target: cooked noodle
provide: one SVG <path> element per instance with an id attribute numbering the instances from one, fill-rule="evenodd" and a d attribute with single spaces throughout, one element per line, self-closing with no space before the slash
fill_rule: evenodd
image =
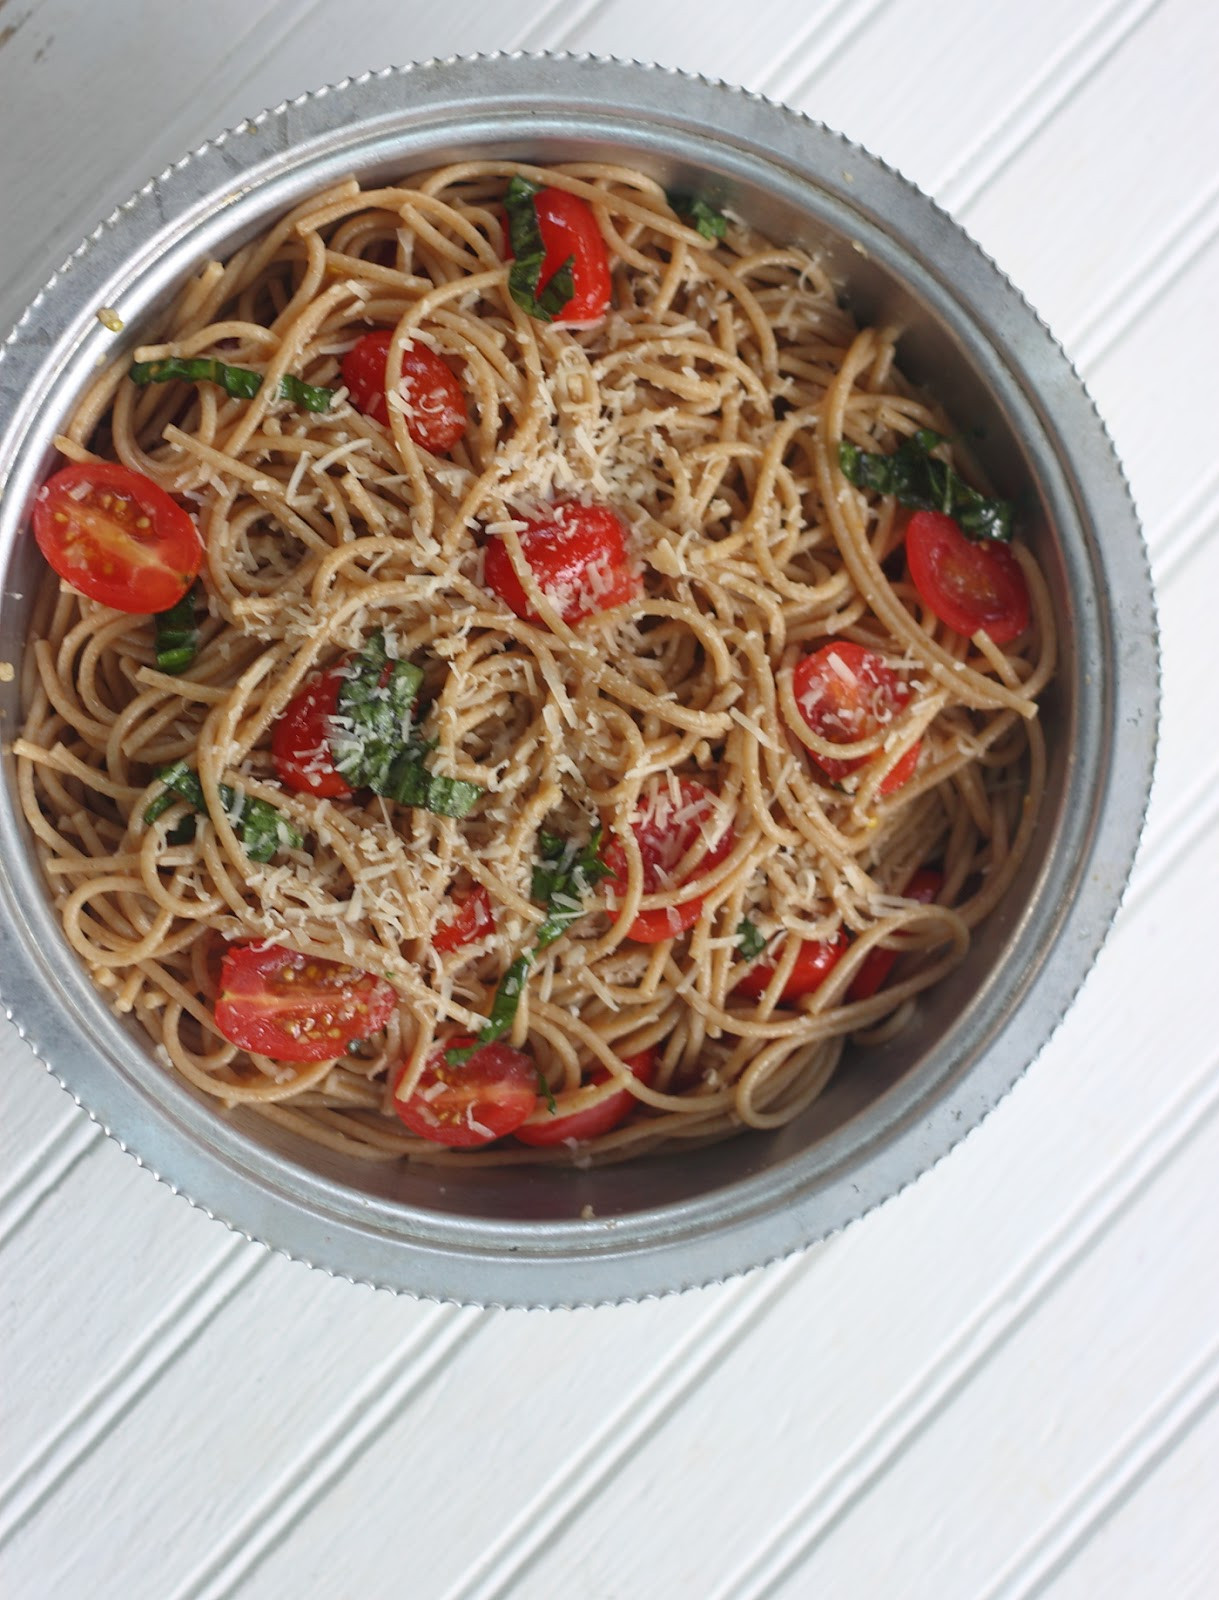
<path id="1" fill-rule="evenodd" d="M 409 1135 L 390 1108 L 390 1080 L 405 1060 L 407 1094 L 440 1037 L 476 1030 L 512 957 L 528 946 L 544 912 L 529 896 L 540 828 L 583 838 L 600 818 L 626 850 L 631 886 L 614 907 L 593 890 L 586 914 L 536 962 L 510 1037 L 534 1056 L 566 1112 L 628 1086 L 638 1114 L 579 1154 L 601 1160 L 788 1122 L 821 1093 L 850 1035 L 882 1039 L 908 1021 L 912 998 L 954 966 L 1015 875 L 1038 813 L 1045 759 L 1033 702 L 1054 668 L 1054 622 L 1041 573 L 1018 543 L 1035 622 L 1015 649 L 962 638 L 935 620 L 891 559 L 903 533 L 892 503 L 850 487 L 836 465 L 840 437 L 883 452 L 921 426 L 953 430 L 898 374 L 892 329 L 857 330 L 816 259 L 737 227 L 716 247 L 676 220 L 658 184 L 633 170 L 582 162 L 544 171 L 506 162 L 470 162 L 376 191 L 345 182 L 310 200 L 228 261 L 202 268 L 141 357 L 211 355 L 267 374 L 256 399 L 231 399 L 213 385 L 137 388 L 115 367 L 84 397 L 60 446 L 71 459 L 115 458 L 186 500 L 206 541 L 207 612 L 198 659 L 182 678 L 158 672 L 150 620 L 109 611 L 54 581 L 44 591 L 24 672 L 28 719 L 17 747 L 22 798 L 70 943 L 117 1012 L 135 1016 L 173 1069 L 227 1106 L 242 1103 L 330 1148 L 376 1159 L 571 1161 L 570 1149 L 455 1152 Z M 425 665 L 435 771 L 483 785 L 489 796 L 461 822 L 363 796 L 333 802 L 280 788 L 269 757 L 269 730 L 311 674 L 359 647 L 380 626 L 397 654 Z M 212 1014 L 221 941 L 266 940 L 388 976 L 402 1003 L 386 1033 L 340 1061 L 294 1065 L 245 1054 L 216 1032 Z M 645 586 L 640 600 L 567 626 L 535 585 L 525 585 L 542 625 L 516 618 L 483 584 L 481 540 L 493 532 L 520 561 L 519 518 L 561 494 L 611 503 L 627 520 Z M 599 326 L 578 332 L 530 318 L 508 296 L 497 204 L 513 172 L 576 192 L 592 203 L 614 263 L 614 308 Z M 283 373 L 336 387 L 340 357 L 370 326 L 391 327 L 447 357 L 468 395 L 471 425 L 448 458 L 416 447 L 398 409 L 386 429 L 341 401 L 317 415 L 274 397 Z M 716 790 L 736 844 L 697 884 L 704 911 L 689 935 L 647 946 L 624 937 L 636 911 L 682 900 L 681 882 L 646 898 L 627 818 L 679 774 Z M 890 730 L 848 748 L 818 740 L 795 708 L 790 673 L 798 656 L 838 637 L 864 643 L 901 672 L 913 696 Z M 306 838 L 261 867 L 248 858 L 216 794 L 222 781 L 273 804 Z M 157 769 L 182 757 L 197 767 L 209 808 L 191 843 L 167 842 L 180 808 L 147 825 Z M 429 943 L 454 883 L 484 885 L 496 910 L 494 934 L 444 955 Z M 792 1005 L 776 1003 L 799 946 L 845 930 L 853 943 L 821 987 Z M 778 973 L 761 999 L 732 992 L 743 970 L 736 930 L 745 918 L 776 940 Z M 844 999 L 869 950 L 896 935 L 904 957 L 892 983 L 864 1002 Z M 870 757 L 857 776 L 834 788 L 801 747 Z M 899 897 L 915 868 L 934 859 L 945 877 L 939 905 Z M 883 797 L 883 778 L 920 739 L 923 750 L 911 781 Z M 659 1066 L 649 1087 L 632 1078 L 623 1059 L 655 1045 Z"/>

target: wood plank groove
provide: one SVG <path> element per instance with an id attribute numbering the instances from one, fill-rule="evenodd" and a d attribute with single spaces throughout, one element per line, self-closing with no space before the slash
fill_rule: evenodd
<path id="1" fill-rule="evenodd" d="M 942 176 L 936 187 L 936 198 L 953 214 L 964 214 L 1043 129 L 1064 103 L 1101 71 L 1108 61 L 1155 12 L 1162 0 L 1117 0 L 1101 9 L 1081 30 L 1062 41 L 1027 91 L 1019 96 L 1011 107 L 1001 112 L 956 167 Z"/>
<path id="2" fill-rule="evenodd" d="M 153 1386 L 172 1363 L 179 1359 L 219 1312 L 265 1265 L 268 1255 L 230 1237 L 226 1250 L 188 1289 L 165 1306 L 160 1316 L 143 1329 L 137 1343 L 115 1371 L 106 1375 L 64 1418 L 41 1446 L 0 1489 L 0 1547 L 1 1551 Z"/>
<path id="3" fill-rule="evenodd" d="M 948 1408 L 959 1401 L 967 1386 L 1138 1201 L 1219 1112 L 1219 1060 L 1215 1058 L 1144 1135 L 1132 1143 L 1090 1189 L 1061 1226 L 1001 1282 L 985 1304 L 968 1318 L 933 1365 L 917 1373 L 895 1403 L 882 1412 L 846 1458 L 835 1460 L 746 1565 L 715 1590 L 712 1600 L 772 1600 L 820 1543 Z"/>
<path id="4" fill-rule="evenodd" d="M 778 67 L 765 75 L 762 81 L 765 92 L 773 98 L 790 103 L 806 98 L 814 89 L 817 79 L 839 57 L 862 40 L 869 30 L 890 7 L 894 0 L 848 0 L 845 4 L 833 5 L 807 25 L 802 34 L 792 41 Z"/>
<path id="5" fill-rule="evenodd" d="M 815 1255 L 790 1259 L 728 1286 L 714 1301 L 712 1313 L 656 1363 L 645 1383 L 618 1406 L 575 1455 L 567 1458 L 557 1473 L 505 1527 L 501 1536 L 480 1553 L 467 1574 L 444 1594 L 444 1600 L 501 1600 L 519 1591 L 518 1586 L 563 1524 L 578 1517 L 583 1507 L 626 1466 L 641 1440 L 656 1432 L 671 1411 L 686 1400 L 702 1376 L 747 1336 L 752 1326 L 769 1313 L 794 1281 L 812 1269 Z"/>
<path id="6" fill-rule="evenodd" d="M 0 1211 L 0 1252 L 4 1249 L 35 1214 L 40 1206 L 64 1184 L 80 1164 L 105 1141 L 100 1128 L 82 1117 L 76 1120 L 63 1134 L 54 1140 L 45 1160 L 27 1175 L 26 1181 L 14 1187 Z"/>
<path id="7" fill-rule="evenodd" d="M 1206 1419 L 1219 1401 L 1219 1343 L 1217 1339 L 1121 1440 L 1110 1459 L 1101 1463 L 1075 1494 L 981 1593 L 977 1600 L 1037 1600 L 1048 1593 L 1065 1570 L 1145 1483 Z"/>

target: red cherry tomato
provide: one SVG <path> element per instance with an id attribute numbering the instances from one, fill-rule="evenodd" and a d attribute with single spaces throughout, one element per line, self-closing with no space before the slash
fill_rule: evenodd
<path id="1" fill-rule="evenodd" d="M 847 997 L 852 1002 L 865 1000 L 874 996 L 885 984 L 900 952 L 896 949 L 877 946 L 868 953 L 849 987 Z M 929 905 L 935 901 L 943 882 L 942 874 L 932 869 L 919 869 L 902 892 L 903 898 Z"/>
<path id="2" fill-rule="evenodd" d="M 272 729 L 272 756 L 280 781 L 291 789 L 325 798 L 348 797 L 354 792 L 334 766 L 330 743 L 331 720 L 336 713 L 338 697 L 345 679 L 341 668 L 333 667 L 311 678 L 289 704 Z"/>
<path id="3" fill-rule="evenodd" d="M 848 948 L 849 942 L 845 934 L 841 933 L 832 942 L 803 941 L 791 972 L 779 996 L 780 1003 L 791 1001 L 817 990 Z M 775 973 L 778 963 L 775 957 L 765 957 L 755 962 L 735 985 L 735 992 L 754 998 L 761 997 Z"/>
<path id="4" fill-rule="evenodd" d="M 626 525 L 611 508 L 561 500 L 544 516 L 528 519 L 519 537 L 524 557 L 540 588 L 569 626 L 594 612 L 625 603 L 639 593 L 640 581 L 630 567 Z M 484 575 L 487 585 L 519 616 L 534 623 L 541 621 L 532 610 L 501 539 L 491 536 L 484 546 Z"/>
<path id="5" fill-rule="evenodd" d="M 407 344 L 403 349 L 401 391 L 408 408 L 403 414 L 409 435 L 415 443 L 435 455 L 447 453 L 464 434 L 468 419 L 466 399 L 459 381 L 441 357 L 425 345 Z M 390 329 L 380 329 L 363 336 L 343 357 L 341 367 L 342 377 L 355 409 L 384 425 L 390 424 L 386 393 L 388 356 L 393 335 Z"/>
<path id="6" fill-rule="evenodd" d="M 475 883 L 462 890 L 455 891 L 452 896 L 453 913 L 434 928 L 431 937 L 432 948 L 441 952 L 451 952 L 480 939 L 492 931 L 495 925 L 490 895 L 483 885 Z"/>
<path id="7" fill-rule="evenodd" d="M 586 327 L 595 324 L 605 315 L 611 300 L 611 279 L 607 247 L 592 210 L 586 202 L 569 192 L 555 188 L 543 188 L 532 198 L 545 251 L 536 293 L 541 295 L 553 274 L 571 257 L 574 295 L 553 320 L 564 325 Z M 514 254 L 508 241 L 508 254 Z"/>
<path id="8" fill-rule="evenodd" d="M 628 1089 L 616 1091 L 585 1110 L 551 1116 L 545 1106 L 540 1104 L 535 1114 L 539 1120 L 526 1122 L 516 1129 L 516 1139 L 533 1147 L 551 1146 L 571 1140 L 586 1141 L 607 1133 L 624 1121 L 639 1101 Z M 655 1050 L 649 1050 L 625 1059 L 624 1063 L 641 1083 L 650 1084 L 655 1070 Z M 594 1084 L 606 1082 L 610 1075 L 603 1066 L 598 1065 L 589 1076 L 589 1082 Z"/>
<path id="9" fill-rule="evenodd" d="M 113 462 L 74 463 L 53 475 L 38 493 L 33 510 L 33 529 L 39 548 L 57 574 L 86 597 L 123 612 L 149 615 L 171 608 L 186 594 L 203 562 L 204 549 L 193 521 L 167 492 L 143 475 Z"/>
<path id="10" fill-rule="evenodd" d="M 967 539 L 953 518 L 939 512 L 917 511 L 910 518 L 906 532 L 906 550 L 910 576 L 921 598 L 938 618 L 952 630 L 968 637 L 983 629 L 997 646 L 1012 642 L 1029 627 L 1031 606 L 1027 583 L 1018 561 L 1004 545 L 991 540 Z"/>
<path id="11" fill-rule="evenodd" d="M 221 962 L 220 990 L 215 1009 L 216 1026 L 226 1039 L 242 1048 L 282 1061 L 315 1062 L 342 1056 L 350 1043 L 379 1032 L 389 1021 L 398 1004 L 396 993 L 386 980 L 335 961 L 310 956 L 266 943 L 229 944 Z"/>
<path id="12" fill-rule="evenodd" d="M 880 733 L 909 702 L 910 690 L 879 656 L 854 642 L 838 640 L 799 660 L 793 670 L 793 692 L 796 704 L 809 728 L 820 737 L 834 743 L 853 743 Z M 885 777 L 878 791 L 883 796 L 894 792 L 908 780 L 916 766 L 921 745 L 916 741 Z M 864 756 L 840 760 L 809 752 L 810 759 L 835 783 L 877 758 Z"/>
<path id="13" fill-rule="evenodd" d="M 716 796 L 701 784 L 684 778 L 679 780 L 680 799 L 675 805 L 666 785 L 641 798 L 630 825 L 641 853 L 644 893 L 654 893 L 672 885 L 673 872 L 716 819 Z M 697 896 L 665 908 L 640 911 L 627 931 L 627 937 L 637 942 L 652 943 L 675 937 L 695 925 L 701 913 L 703 900 Z M 611 900 L 626 891 L 628 876 L 625 852 L 618 840 L 610 838 L 601 854 L 613 875 L 605 881 Z M 735 845 L 735 832 L 729 826 L 707 850 L 689 877 L 702 876 L 727 857 Z"/>
<path id="14" fill-rule="evenodd" d="M 393 1099 L 394 1109 L 407 1128 L 416 1135 L 450 1147 L 480 1146 L 515 1131 L 535 1109 L 539 1079 L 531 1057 L 501 1042 L 484 1045 L 460 1065 L 450 1065 L 445 1061 L 446 1050 L 465 1047 L 474 1042 L 469 1036 L 459 1036 L 442 1042 L 429 1056 L 415 1090 L 407 1101 Z"/>

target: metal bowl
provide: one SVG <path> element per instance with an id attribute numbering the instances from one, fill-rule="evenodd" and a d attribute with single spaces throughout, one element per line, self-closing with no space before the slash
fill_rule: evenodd
<path id="1" fill-rule="evenodd" d="M 663 69 L 588 58 L 502 56 L 383 71 L 285 103 L 201 147 L 147 185 L 85 241 L 23 316 L 0 357 L 0 656 L 17 658 L 40 565 L 27 532 L 30 497 L 52 464 L 51 440 L 99 361 L 117 352 L 96 311 L 116 308 L 130 343 L 201 257 L 227 254 L 309 193 L 351 172 L 377 180 L 465 156 L 625 159 L 678 188 L 709 185 L 770 236 L 821 251 L 860 321 L 899 320 L 903 369 L 984 434 L 976 451 L 1001 490 L 1014 495 L 1057 602 L 1063 660 L 1042 708 L 1051 753 L 1047 796 L 1029 859 L 959 969 L 925 998 L 915 1024 L 890 1045 L 854 1053 L 808 1112 L 782 1130 L 616 1168 L 467 1171 L 355 1163 L 298 1142 L 247 1114 L 223 1114 L 154 1060 L 143 1035 L 114 1018 L 63 940 L 15 801 L 11 756 L 0 793 L 0 981 L 12 1018 L 55 1075 L 111 1135 L 173 1188 L 244 1234 L 337 1275 L 419 1295 L 488 1304 L 555 1305 L 637 1298 L 706 1283 L 791 1253 L 856 1218 L 941 1158 L 1010 1088 L 1057 1026 L 1107 933 L 1129 871 L 1150 786 L 1158 698 L 1154 608 L 1144 548 L 1120 470 L 1087 393 L 1048 331 L 987 258 L 926 196 L 841 136 L 754 95 Z M 0 701 L 10 738 L 21 720 L 15 682 Z"/>

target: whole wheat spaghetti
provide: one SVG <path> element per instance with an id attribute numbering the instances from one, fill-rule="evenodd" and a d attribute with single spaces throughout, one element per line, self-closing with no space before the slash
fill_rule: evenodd
<path id="1" fill-rule="evenodd" d="M 139 360 L 212 358 L 263 376 L 252 398 L 208 382 L 136 386 L 116 367 L 82 401 L 59 448 L 71 461 L 118 460 L 190 508 L 206 546 L 198 655 L 180 676 L 159 668 L 152 623 L 48 583 L 23 670 L 28 717 L 17 747 L 21 793 L 68 940 L 117 1012 L 137 1018 L 168 1066 L 228 1107 L 241 1103 L 331 1149 L 372 1158 L 473 1161 L 605 1159 L 786 1123 L 820 1094 L 850 1037 L 876 1040 L 903 1028 L 918 994 L 950 970 L 1013 879 L 1034 827 L 1045 763 L 1034 700 L 1054 670 L 1054 626 L 1044 582 L 1028 550 L 1013 546 L 1031 601 L 1031 626 L 1005 647 L 946 627 L 915 590 L 903 559 L 904 514 L 892 497 L 857 489 L 840 470 L 841 441 L 884 456 L 921 430 L 953 431 L 894 367 L 895 329 L 856 329 L 816 259 L 731 223 L 723 240 L 681 221 L 657 182 L 620 166 L 469 162 L 378 190 L 345 182 L 310 200 L 228 261 L 202 267 Z M 393 660 L 418 665 L 429 774 L 478 792 L 466 815 L 445 815 L 360 788 L 337 798 L 285 787 L 271 754 L 276 726 L 320 673 L 353 661 L 375 635 Z M 513 961 L 532 953 L 506 1042 L 529 1056 L 543 1080 L 530 1126 L 630 1095 L 610 1132 L 542 1149 L 503 1139 L 469 1152 L 416 1136 L 397 1116 L 443 1048 L 484 1028 Z M 240 1049 L 215 1023 L 220 960 L 235 943 L 279 946 L 387 980 L 397 1000 L 387 1026 L 323 1061 L 292 1062 Z M 591 206 L 614 274 L 610 309 L 587 329 L 538 320 L 509 293 L 500 204 L 512 176 L 574 194 Z M 628 534 L 629 597 L 612 604 L 594 566 L 584 614 L 572 622 L 525 558 L 529 520 L 560 503 L 610 507 Z M 827 738 L 801 704 L 800 662 L 836 640 L 872 651 L 902 688 L 883 724 Z M 403 349 L 435 351 L 460 381 L 470 420 L 451 450 L 435 454 L 415 441 Z M 545 945 L 535 873 L 549 837 L 599 849 L 617 876 L 583 879 L 563 932 Z M 341 359 L 372 328 L 391 330 L 385 422 L 356 408 L 342 383 Z M 274 808 L 297 839 L 254 861 L 230 803 L 234 792 Z M 682 860 L 649 877 L 638 819 L 655 828 L 695 826 Z M 147 821 L 175 762 L 195 770 L 203 800 L 188 828 L 180 799 Z M 487 583 L 489 543 L 498 540 L 529 606 L 518 616 Z M 455 948 L 434 936 L 476 892 L 492 921 Z M 821 981 L 794 994 L 796 969 L 810 946 L 835 951 Z M 861 977 L 878 948 L 900 955 L 889 979 L 860 999 Z M 285 376 L 334 392 L 327 410 L 306 410 L 283 389 Z M 939 875 L 930 905 L 902 893 L 929 862 Z M 630 937 L 655 915 L 672 915 L 673 937 Z"/>

